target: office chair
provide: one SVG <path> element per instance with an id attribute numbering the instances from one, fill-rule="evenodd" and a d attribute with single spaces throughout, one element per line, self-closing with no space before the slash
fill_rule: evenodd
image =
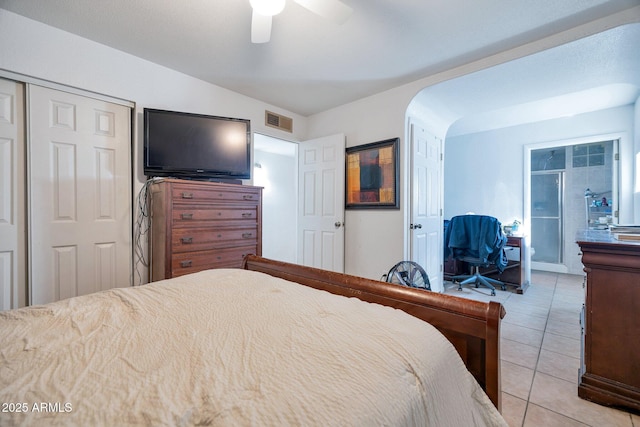
<path id="1" fill-rule="evenodd" d="M 491 295 L 495 296 L 495 286 L 500 286 L 503 291 L 507 288 L 503 282 L 481 275 L 479 269 L 494 264 L 500 274 L 504 270 L 507 264 L 507 260 L 504 248 L 508 239 L 502 231 L 500 222 L 496 218 L 482 215 L 460 215 L 452 218 L 446 232 L 445 240 L 449 249 L 448 253 L 456 259 L 466 263 L 470 266 L 471 274 L 453 276 L 451 281 L 459 283 L 458 289 L 462 290 L 462 285 L 475 284 L 476 289 L 481 285 L 491 289 Z"/>

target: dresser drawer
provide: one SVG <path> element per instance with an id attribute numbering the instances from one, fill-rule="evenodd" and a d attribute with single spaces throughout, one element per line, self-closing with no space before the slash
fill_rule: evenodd
<path id="1" fill-rule="evenodd" d="M 257 226 L 250 227 L 223 229 L 219 228 L 215 230 L 208 228 L 184 228 L 174 230 L 171 237 L 172 241 L 172 253 L 199 251 L 217 248 L 246 246 L 251 245 L 257 245 L 258 235 L 258 231 Z"/>
<path id="2" fill-rule="evenodd" d="M 172 257 L 171 268 L 173 277 L 213 268 L 240 268 L 244 257 L 249 254 L 255 254 L 257 250 L 256 245 L 252 246 L 204 251 L 174 254 Z"/>
<path id="3" fill-rule="evenodd" d="M 172 188 L 172 198 L 175 204 L 183 201 L 187 201 L 191 203 L 195 203 L 222 202 L 226 201 L 231 202 L 237 201 L 248 202 L 254 201 L 256 203 L 260 201 L 260 197 L 259 193 L 247 187 L 237 186 L 240 188 L 226 189 L 219 189 L 203 187 L 202 185 L 174 185 Z"/>
<path id="4" fill-rule="evenodd" d="M 215 221 L 236 220 L 250 221 L 253 223 L 257 223 L 258 212 L 256 207 L 236 206 L 220 206 L 216 205 L 210 206 L 181 206 L 174 206 L 172 217 L 173 223 L 175 227 L 199 225 L 198 223 Z"/>
<path id="5" fill-rule="evenodd" d="M 179 276 L 207 269 L 218 268 L 241 267 L 243 258 L 248 254 L 262 255 L 262 188 L 244 185 L 163 178 L 152 183 L 150 187 L 151 196 L 150 277 L 153 281 Z"/>

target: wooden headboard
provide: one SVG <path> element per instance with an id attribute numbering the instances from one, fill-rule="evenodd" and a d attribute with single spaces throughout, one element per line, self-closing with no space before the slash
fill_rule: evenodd
<path id="1" fill-rule="evenodd" d="M 466 299 L 344 274 L 288 263 L 271 260 L 253 255 L 244 258 L 243 269 L 257 271 L 343 296 L 351 297 L 400 309 L 433 325 L 451 341 L 469 370 L 477 380 L 497 408 L 501 410 L 500 359 L 500 323 L 506 312 L 501 304 L 493 301 L 488 303 Z"/>

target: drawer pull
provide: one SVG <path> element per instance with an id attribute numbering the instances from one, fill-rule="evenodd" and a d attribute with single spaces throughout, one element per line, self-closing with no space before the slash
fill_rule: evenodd
<path id="1" fill-rule="evenodd" d="M 253 195 L 243 195 L 243 199 L 246 200 L 253 200 Z"/>
<path id="2" fill-rule="evenodd" d="M 182 213 L 181 215 L 181 219 L 185 220 L 189 220 L 193 219 L 193 214 L 191 213 Z"/>
<path id="3" fill-rule="evenodd" d="M 245 212 L 244 214 L 243 212 L 241 216 L 244 218 L 248 218 L 252 217 L 252 213 L 249 212 Z"/>
<path id="4" fill-rule="evenodd" d="M 180 266 L 183 268 L 187 268 L 192 266 L 192 261 L 190 260 L 180 261 Z"/>
<path id="5" fill-rule="evenodd" d="M 242 236 L 244 238 L 250 238 L 254 235 L 251 233 L 243 233 Z"/>
<path id="6" fill-rule="evenodd" d="M 182 192 L 181 196 L 182 196 L 183 199 L 193 199 L 193 193 L 186 192 Z"/>
<path id="7" fill-rule="evenodd" d="M 193 242 L 193 238 L 191 237 L 184 237 L 180 239 L 183 244 L 191 244 Z"/>

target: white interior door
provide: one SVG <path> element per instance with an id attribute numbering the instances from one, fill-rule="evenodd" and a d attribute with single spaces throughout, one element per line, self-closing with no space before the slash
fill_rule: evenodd
<path id="1" fill-rule="evenodd" d="M 299 146 L 299 197 L 298 220 L 299 225 L 298 242 L 298 263 L 301 264 L 338 272 L 344 272 L 344 192 L 345 168 L 345 138 L 342 134 L 302 142 Z"/>
<path id="2" fill-rule="evenodd" d="M 25 206 L 25 181 L 26 177 L 24 165 L 24 105 L 23 86 L 17 82 L 0 79 L 0 310 L 4 310 L 26 306 L 26 268 L 25 264 L 26 252 L 25 225 L 26 221 Z"/>
<path id="3" fill-rule="evenodd" d="M 124 106 L 32 85 L 29 85 L 29 143 L 30 227 L 32 244 L 30 248 L 30 299 L 32 304 L 40 304 L 110 288 L 130 286 L 132 268 L 131 245 L 131 212 L 130 109 Z"/>
<path id="4" fill-rule="evenodd" d="M 443 230 L 441 197 L 442 179 L 442 140 L 429 133 L 419 124 L 411 123 L 411 209 L 410 240 L 411 260 L 416 262 L 423 267 L 428 274 L 432 291 L 443 292 Z"/>

